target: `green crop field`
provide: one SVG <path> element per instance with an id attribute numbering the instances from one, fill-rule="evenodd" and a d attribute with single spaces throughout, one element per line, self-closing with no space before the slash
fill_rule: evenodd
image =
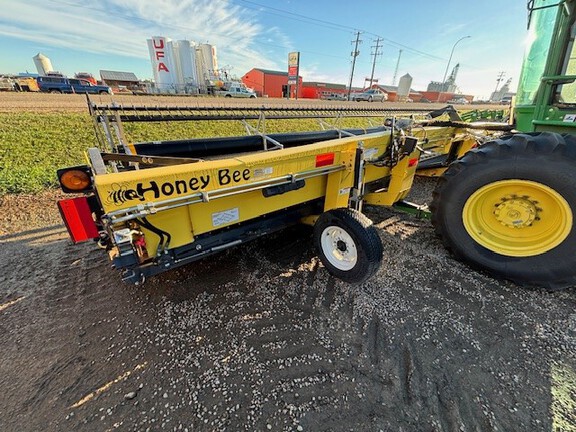
<path id="1" fill-rule="evenodd" d="M 96 145 L 91 121 L 89 116 L 76 113 L 46 113 L 38 114 L 27 112 L 21 113 L 0 113 L 0 181 L 0 194 L 37 192 L 56 185 L 55 168 L 68 165 L 82 163 L 83 157 L 83 152 L 87 147 Z"/>
<path id="2" fill-rule="evenodd" d="M 56 172 L 57 168 L 87 163 L 84 154 L 87 148 L 97 146 L 92 120 L 88 114 L 72 112 L 7 112 L 0 114 L 0 178 L 0 196 L 9 193 L 34 193 L 57 186 Z M 203 122 L 141 123 L 125 124 L 126 135 L 131 142 L 185 138 L 242 135 L 246 134 L 244 126 L 238 121 L 201 121 Z M 303 120 L 277 121 L 267 120 L 266 125 L 266 133 L 293 131 L 318 130 L 320 125 L 314 120 Z M 366 119 L 347 119 L 341 127 L 364 127 L 369 126 Z"/>

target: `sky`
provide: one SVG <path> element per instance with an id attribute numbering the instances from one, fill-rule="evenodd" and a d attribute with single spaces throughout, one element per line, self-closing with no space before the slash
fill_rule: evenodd
<path id="1" fill-rule="evenodd" d="M 362 88 L 374 65 L 374 76 L 380 84 L 391 85 L 407 73 L 412 75 L 412 89 L 425 90 L 430 81 L 442 81 L 448 67 L 448 75 L 456 64 L 461 65 L 455 82 L 462 93 L 473 95 L 478 99 L 487 99 L 496 88 L 511 77 L 511 91 L 516 89 L 526 38 L 526 0 L 345 0 L 4 0 L 0 0 L 0 75 L 36 71 L 32 57 L 39 53 L 49 56 L 54 68 L 70 76 L 77 72 L 90 72 L 97 77 L 100 69 L 133 72 L 141 79 L 151 79 L 153 75 L 146 40 L 154 36 L 164 36 L 175 40 L 184 39 L 216 45 L 219 66 L 239 78 L 254 67 L 287 71 L 288 52 L 300 51 L 300 75 L 306 80 L 349 85 L 356 32 L 360 32 L 359 54 L 356 58 L 353 85 Z M 373 54 L 377 42 L 379 46 L 375 64 Z M 497 81 L 503 71 L 503 81 Z"/>

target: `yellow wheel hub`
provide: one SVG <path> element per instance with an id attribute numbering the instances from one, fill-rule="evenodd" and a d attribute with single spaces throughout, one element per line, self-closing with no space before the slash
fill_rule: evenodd
<path id="1" fill-rule="evenodd" d="M 507 256 L 520 257 L 534 256 L 547 252 L 563 242 L 572 230 L 573 216 L 569 203 L 557 192 L 544 184 L 526 180 L 503 180 L 486 185 L 471 195 L 465 204 L 462 215 L 465 228 L 470 236 L 480 245 L 496 253 Z"/>

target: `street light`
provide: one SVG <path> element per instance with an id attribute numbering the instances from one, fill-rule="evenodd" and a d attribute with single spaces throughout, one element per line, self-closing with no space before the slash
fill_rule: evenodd
<path id="1" fill-rule="evenodd" d="M 468 38 L 472 37 L 468 35 L 461 38 L 455 42 L 452 48 L 446 68 L 442 82 L 441 86 L 442 91 L 444 88 L 445 83 L 447 74 L 450 66 L 451 61 L 456 45 L 461 41 Z M 439 102 L 440 98 L 442 92 L 441 90 L 438 97 Z"/>

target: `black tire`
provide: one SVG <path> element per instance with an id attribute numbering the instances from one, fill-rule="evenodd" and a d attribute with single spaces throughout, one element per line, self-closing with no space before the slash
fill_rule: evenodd
<path id="1" fill-rule="evenodd" d="M 250 98 L 256 98 L 256 96 L 252 95 L 251 94 Z"/>
<path id="2" fill-rule="evenodd" d="M 573 226 L 576 215 L 576 137 L 548 132 L 530 134 L 516 134 L 487 143 L 469 152 L 451 165 L 441 178 L 434 192 L 431 207 L 433 224 L 437 233 L 456 258 L 498 277 L 509 279 L 520 284 L 537 285 L 553 290 L 576 285 L 576 231 Z"/>
<path id="3" fill-rule="evenodd" d="M 48 91 L 50 92 L 49 93 L 57 94 L 61 94 L 62 92 L 61 90 L 57 89 L 52 89 Z"/>
<path id="4" fill-rule="evenodd" d="M 105 95 L 110 93 L 106 92 L 108 91 L 103 90 L 99 91 L 100 96 L 101 95 Z"/>
<path id="5" fill-rule="evenodd" d="M 346 208 L 337 208 L 321 214 L 314 226 L 314 243 L 319 252 L 320 259 L 330 274 L 346 282 L 353 283 L 362 283 L 375 274 L 381 265 L 383 250 L 382 243 L 375 228 L 367 217 L 358 211 Z"/>
<path id="6" fill-rule="evenodd" d="M 226 94 L 225 97 L 229 98 L 233 97 L 229 94 Z"/>
<path id="7" fill-rule="evenodd" d="M 373 102 L 373 98 L 374 97 L 370 96 L 367 101 L 369 102 Z"/>

